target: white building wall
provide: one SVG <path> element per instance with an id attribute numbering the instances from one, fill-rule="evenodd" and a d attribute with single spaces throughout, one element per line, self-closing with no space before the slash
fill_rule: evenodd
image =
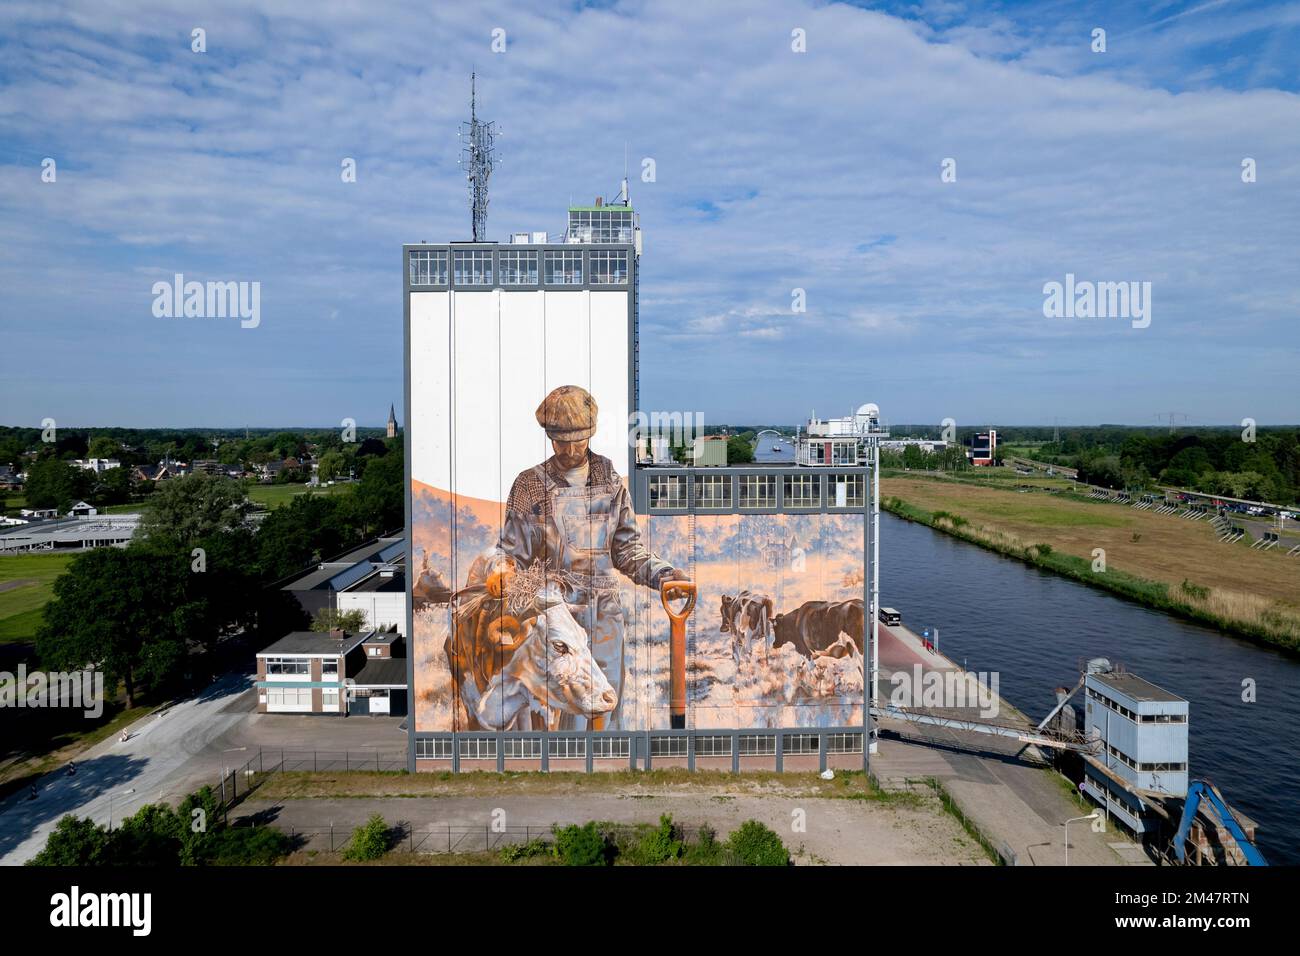
<path id="1" fill-rule="evenodd" d="M 337 595 L 337 603 L 340 613 L 358 609 L 365 613 L 366 630 L 386 630 L 395 625 L 398 633 L 405 636 L 405 592 L 344 592 Z"/>

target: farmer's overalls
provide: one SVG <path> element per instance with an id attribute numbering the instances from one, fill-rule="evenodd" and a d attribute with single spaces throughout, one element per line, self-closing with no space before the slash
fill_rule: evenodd
<path id="1" fill-rule="evenodd" d="M 544 560 L 563 592 L 574 617 L 587 634 L 592 656 L 620 700 L 614 711 L 597 718 L 604 729 L 619 729 L 623 696 L 624 658 L 624 619 L 620 597 L 618 572 L 639 584 L 657 588 L 661 575 L 672 567 L 644 548 L 626 489 L 609 460 L 589 452 L 588 484 L 581 487 L 568 487 L 554 458 L 519 475 L 511 492 L 499 552 L 514 558 L 522 568 Z M 591 718 L 566 714 L 561 716 L 561 729 L 587 729 Z"/>

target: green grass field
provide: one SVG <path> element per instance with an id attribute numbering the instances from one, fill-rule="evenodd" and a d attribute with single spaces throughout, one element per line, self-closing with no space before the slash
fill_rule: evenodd
<path id="1" fill-rule="evenodd" d="M 351 485 L 347 484 L 310 488 L 303 484 L 249 484 L 247 495 L 250 500 L 268 510 L 272 510 L 290 502 L 293 498 L 303 494 L 330 494 L 341 493 Z"/>
<path id="2" fill-rule="evenodd" d="M 0 585 L 10 582 L 25 582 L 18 586 L 0 591 L 0 642 L 27 641 L 33 639 L 42 619 L 43 608 L 52 596 L 53 582 L 77 555 L 53 553 L 49 554 L 27 554 L 0 557 Z"/>

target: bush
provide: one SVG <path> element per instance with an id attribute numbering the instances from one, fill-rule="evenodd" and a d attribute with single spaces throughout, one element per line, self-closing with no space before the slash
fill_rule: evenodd
<path id="1" fill-rule="evenodd" d="M 290 852 L 293 842 L 287 835 L 271 827 L 222 828 L 205 843 L 203 862 L 208 865 L 223 866 L 269 866 Z"/>
<path id="2" fill-rule="evenodd" d="M 543 838 L 536 838 L 524 843 L 510 843 L 503 846 L 499 852 L 500 858 L 503 863 L 513 863 L 550 853 L 552 848 Z"/>
<path id="3" fill-rule="evenodd" d="M 355 831 L 342 855 L 345 860 L 354 861 L 369 861 L 378 859 L 388 852 L 391 845 L 391 836 L 389 828 L 381 816 L 376 813 L 364 824 Z"/>
<path id="4" fill-rule="evenodd" d="M 723 847 L 716 839 L 716 831 L 710 826 L 705 824 L 700 827 L 696 841 L 687 847 L 685 855 L 686 862 L 691 865 L 710 866 L 718 864 L 721 859 Z"/>
<path id="5" fill-rule="evenodd" d="M 553 852 L 558 860 L 565 866 L 605 866 L 610 864 L 613 849 L 594 822 L 590 822 L 581 827 L 572 825 L 556 830 Z"/>
<path id="6" fill-rule="evenodd" d="M 635 865 L 648 866 L 659 865 L 679 859 L 683 853 L 683 841 L 679 830 L 673 823 L 671 815 L 663 814 L 660 819 L 658 827 L 644 834 L 629 850 L 629 861 Z"/>
<path id="7" fill-rule="evenodd" d="M 735 864 L 749 866 L 789 866 L 789 853 L 778 835 L 759 821 L 748 820 L 732 833 L 726 843 L 726 848 Z"/>

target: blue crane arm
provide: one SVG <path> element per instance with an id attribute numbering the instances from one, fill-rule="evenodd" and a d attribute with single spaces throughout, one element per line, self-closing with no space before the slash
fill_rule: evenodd
<path id="1" fill-rule="evenodd" d="M 1265 866 L 1269 865 L 1260 851 L 1251 843 L 1231 812 L 1215 790 L 1207 782 L 1198 780 L 1190 783 L 1179 826 L 1174 839 L 1174 849 L 1176 857 L 1180 863 L 1185 861 L 1185 842 L 1202 800 L 1206 799 L 1213 805 L 1220 819 L 1241 850 L 1248 864 L 1252 866 Z"/>

